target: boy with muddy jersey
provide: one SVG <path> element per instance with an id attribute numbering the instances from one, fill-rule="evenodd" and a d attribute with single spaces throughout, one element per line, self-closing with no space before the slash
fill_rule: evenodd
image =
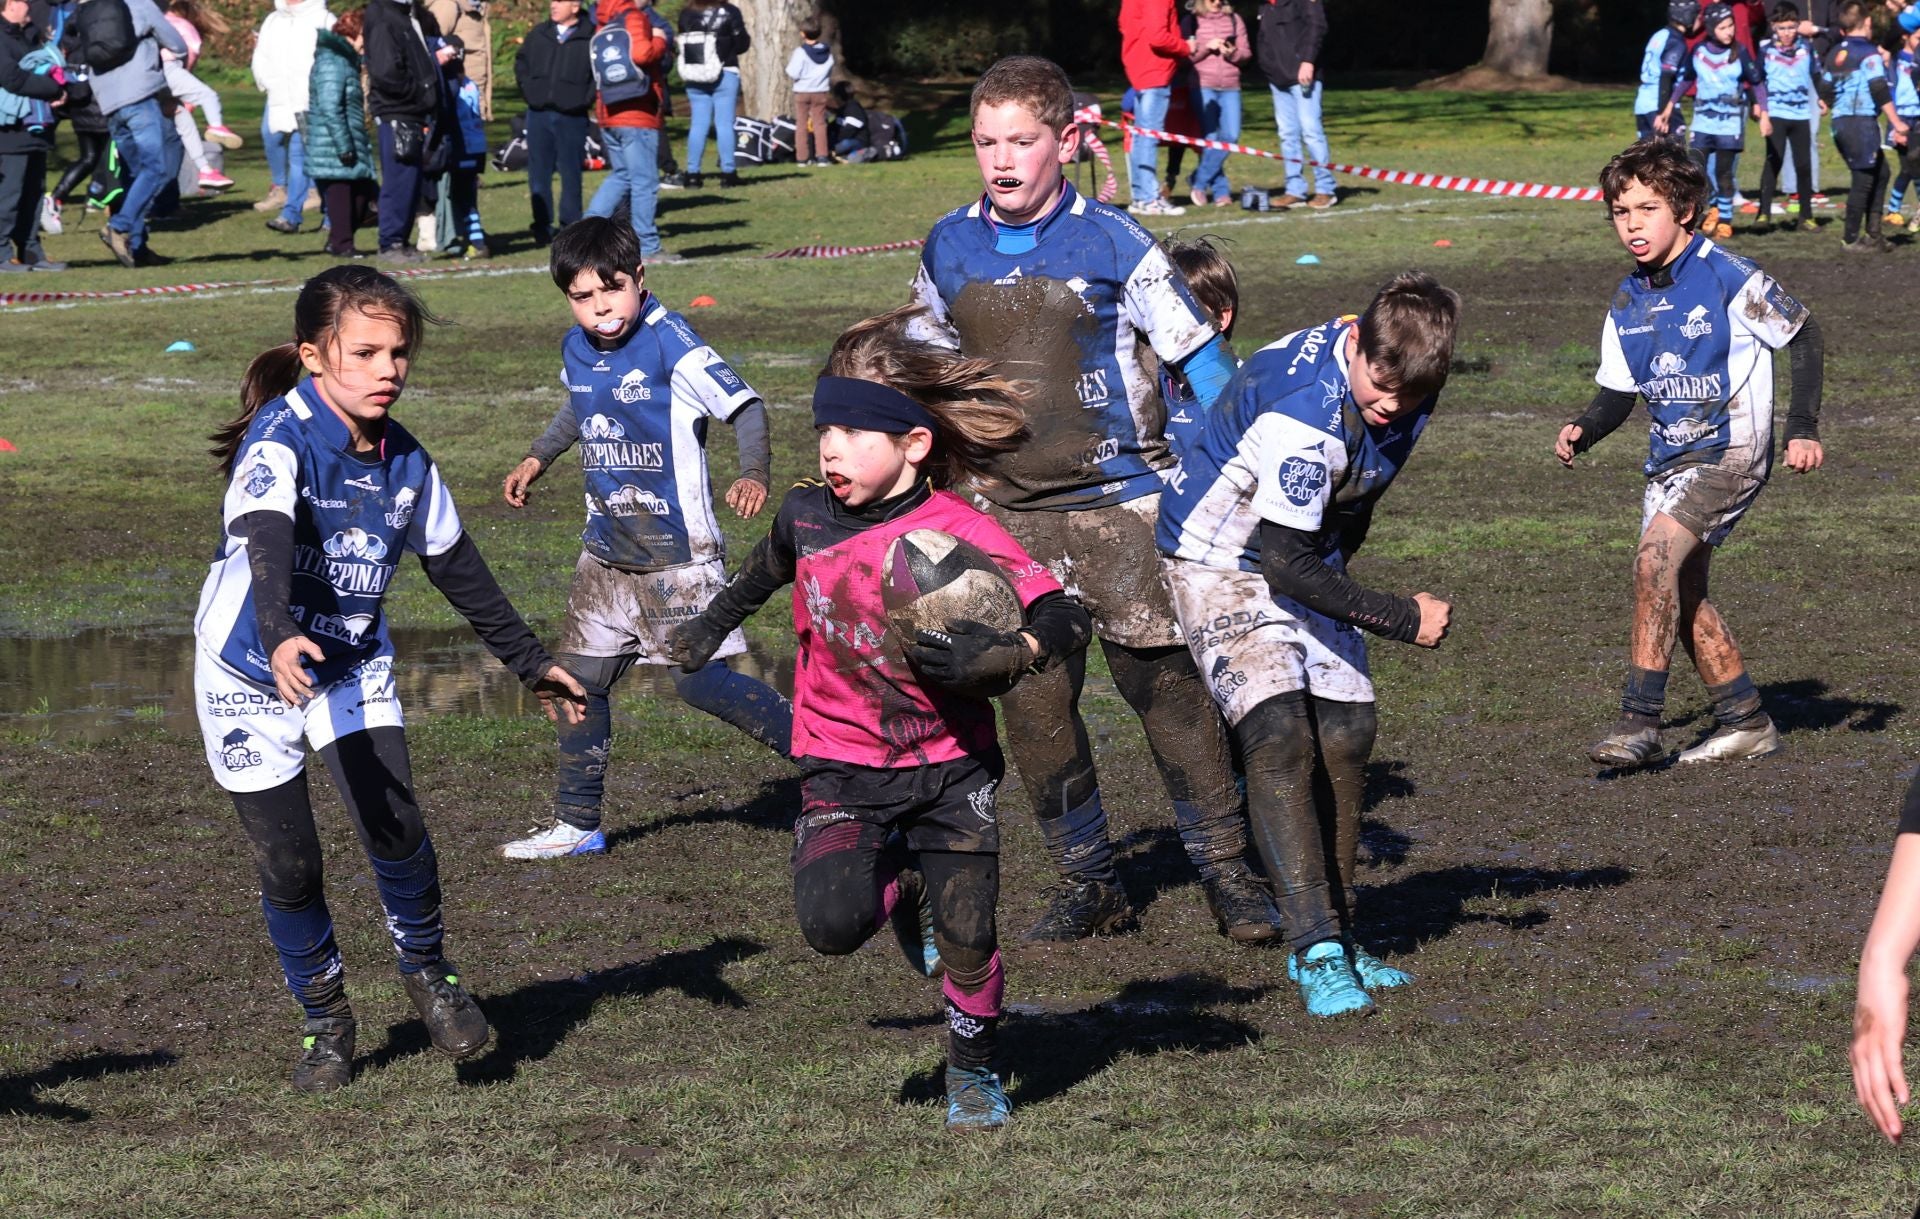
<path id="1" fill-rule="evenodd" d="M 1675 638 L 1681 638 L 1713 700 L 1718 731 L 1678 757 L 1684 763 L 1758 758 L 1777 750 L 1779 739 L 1727 625 L 1708 598 L 1709 561 L 1766 484 L 1773 458 L 1773 349 L 1788 348 L 1793 392 L 1787 418 L 1786 463 L 1799 473 L 1816 469 L 1824 458 L 1817 431 L 1823 364 L 1822 334 L 1806 308 L 1755 265 L 1692 230 L 1708 187 L 1700 168 L 1670 145 L 1640 142 L 1614 158 L 1599 178 L 1617 234 L 1638 264 L 1617 290 L 1603 328 L 1597 395 L 1584 414 L 1561 430 L 1554 451 L 1565 466 L 1624 422 L 1642 396 L 1652 419 L 1641 537 L 1634 568 L 1635 604 L 1628 671 L 1617 727 L 1589 751 L 1591 760 L 1609 767 L 1638 767 L 1660 760 L 1666 751 L 1659 731 Z"/>
<path id="2" fill-rule="evenodd" d="M 1238 941 L 1272 938 L 1274 908 L 1244 862 L 1245 822 L 1223 726 L 1183 644 L 1151 547 L 1159 493 L 1172 461 L 1165 438 L 1166 412 L 1156 385 L 1156 358 L 1178 367 L 1201 405 L 1210 404 L 1234 370 L 1224 344 L 1153 238 L 1119 211 L 1080 196 L 1062 177 L 1079 144 L 1070 84 L 1057 64 L 1020 55 L 996 63 L 972 94 L 973 141 L 986 189 L 981 199 L 940 219 L 930 232 L 912 294 L 929 312 L 920 335 L 999 362 L 1007 375 L 1030 382 L 1029 442 L 994 463 L 994 482 L 979 488 L 996 520 L 1087 606 L 1119 691 L 1140 717 L 1170 795 L 1186 851 L 1199 870 L 1221 930 Z M 1063 884 L 1026 938 L 1058 940 L 1117 930 L 1132 919 L 1118 876 L 1078 699 L 1086 666 L 1084 652 L 1022 684 L 1002 702 L 1008 740 Z"/>
<path id="3" fill-rule="evenodd" d="M 579 724 L 559 723 L 560 759 L 552 819 L 499 849 L 508 859 L 547 859 L 606 852 L 600 819 L 611 740 L 610 689 L 634 663 L 668 665 L 662 645 L 670 628 L 697 616 L 726 581 L 722 535 L 715 517 L 705 451 L 708 424 L 717 419 L 736 427 L 742 474 L 725 497 L 743 519 L 756 515 L 766 501 L 770 450 L 764 405 L 759 396 L 688 324 L 646 291 L 637 238 L 630 226 L 591 216 L 567 228 L 554 239 L 550 268 L 578 323 L 563 340 L 561 377 L 569 396 L 521 464 L 505 480 L 505 499 L 515 508 L 525 505 L 529 488 L 562 452 L 578 443 L 585 486 L 586 522 L 557 653 L 588 690 L 587 713 Z M 782 756 L 787 756 L 792 708 L 776 690 L 715 660 L 693 673 L 671 668 L 676 691 L 687 703 L 742 730 Z M 745 652 L 745 639 L 737 631 L 718 648 L 718 659 Z"/>
<path id="4" fill-rule="evenodd" d="M 1450 606 L 1424 592 L 1407 597 L 1365 589 L 1345 571 L 1368 529 L 1373 510 L 1426 428 L 1450 367 L 1459 297 L 1424 274 L 1406 273 L 1389 282 L 1359 319 L 1341 318 L 1287 336 L 1253 354 L 1230 385 L 1163 494 L 1156 539 L 1185 638 L 1229 724 L 1244 761 L 1252 834 L 1275 890 L 1293 957 L 1290 967 L 1310 1014 L 1332 1016 L 1369 1011 L 1368 989 L 1406 984 L 1411 978 L 1368 955 L 1351 938 L 1351 894 L 1366 763 L 1376 734 L 1375 697 L 1361 630 L 1426 647 L 1438 647 L 1450 620 Z M 1315 798 L 1315 770 L 1327 775 L 1331 805 Z"/>

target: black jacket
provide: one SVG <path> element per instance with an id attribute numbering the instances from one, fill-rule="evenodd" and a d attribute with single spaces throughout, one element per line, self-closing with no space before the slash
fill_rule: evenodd
<path id="1" fill-rule="evenodd" d="M 514 61 L 514 74 L 519 88 L 529 109 L 585 116 L 592 108 L 595 97 L 590 45 L 593 29 L 584 17 L 578 20 L 564 42 L 558 38 L 558 27 L 550 20 L 537 24 L 528 32 Z"/>
<path id="2" fill-rule="evenodd" d="M 370 0 L 365 9 L 364 30 L 369 110 L 375 119 L 406 118 L 426 123 L 440 110 L 440 68 L 424 40 L 440 36 L 438 25 L 424 7 L 401 0 Z M 410 16 L 420 24 L 417 34 Z"/>
<path id="3" fill-rule="evenodd" d="M 52 78 L 22 70 L 19 66 L 21 59 L 45 43 L 43 34 L 30 24 L 23 26 L 0 21 L 0 87 L 18 95 L 50 102 L 62 96 L 63 90 Z M 32 134 L 23 126 L 0 126 L 0 155 L 18 155 L 51 150 L 51 123 L 42 134 Z"/>
<path id="4" fill-rule="evenodd" d="M 691 4 L 681 9 L 677 26 L 679 32 L 704 31 L 714 34 L 722 67 L 737 67 L 739 59 L 751 46 L 751 37 L 746 28 L 741 10 L 732 3 L 723 2 L 704 9 Z"/>
<path id="5" fill-rule="evenodd" d="M 1327 29 L 1327 23 L 1322 0 L 1272 0 L 1260 8 L 1255 39 L 1257 65 L 1270 84 L 1283 90 L 1297 84 L 1301 63 L 1318 64 Z"/>

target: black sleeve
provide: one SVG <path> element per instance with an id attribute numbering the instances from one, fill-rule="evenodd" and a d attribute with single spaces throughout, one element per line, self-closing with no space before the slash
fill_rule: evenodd
<path id="1" fill-rule="evenodd" d="M 421 562 L 429 580 L 468 622 L 489 652 L 531 688 L 555 662 L 512 605 L 485 562 L 470 535 L 464 532 L 448 551 L 434 556 L 421 555 Z"/>
<path id="2" fill-rule="evenodd" d="M 735 59 L 744 54 L 751 48 L 752 38 L 745 24 L 743 15 L 737 7 L 729 6 L 731 21 L 731 44 L 728 50 Z"/>
<path id="3" fill-rule="evenodd" d="M 733 416 L 731 423 L 735 430 L 740 477 L 759 482 L 763 487 L 770 486 L 771 447 L 766 407 L 762 401 L 754 399 Z"/>
<path id="4" fill-rule="evenodd" d="M 579 439 L 579 430 L 577 418 L 571 403 L 563 403 L 558 409 L 546 429 L 530 446 L 528 454 L 541 461 L 543 468 L 547 467 Z"/>
<path id="5" fill-rule="evenodd" d="M 1906 793 L 1898 827 L 1898 833 L 1911 833 L 1920 832 L 1920 772 L 1917 772 Z"/>
<path id="6" fill-rule="evenodd" d="M 1300 57 L 1302 62 L 1315 64 L 1315 80 L 1320 78 L 1320 57 L 1328 29 L 1324 6 L 1316 0 L 1311 0 L 1304 6 L 1305 26 Z"/>
<path id="7" fill-rule="evenodd" d="M 1790 364 L 1790 402 L 1786 423 L 1786 440 L 1818 440 L 1818 419 L 1823 397 L 1824 341 L 1822 332 L 1815 318 L 1809 315 L 1787 347 Z"/>
<path id="8" fill-rule="evenodd" d="M 756 546 L 740 569 L 713 599 L 700 617 L 711 627 L 724 632 L 736 628 L 767 602 L 775 592 L 794 581 L 797 557 L 793 543 L 790 511 L 795 493 L 790 494 L 775 517 L 772 529 Z"/>
<path id="9" fill-rule="evenodd" d="M 289 613 L 294 542 L 293 519 L 285 514 L 269 511 L 255 511 L 240 517 L 235 532 L 246 537 L 257 628 L 265 652 L 270 657 L 282 642 L 303 633 Z"/>
<path id="10" fill-rule="evenodd" d="M 1340 552 L 1344 560 L 1350 561 L 1365 540 L 1370 530 L 1375 501 L 1369 501 L 1358 508 L 1340 513 L 1334 524 Z"/>
<path id="11" fill-rule="evenodd" d="M 1572 445 L 1576 454 L 1584 453 L 1619 427 L 1631 414 L 1637 402 L 1637 394 L 1602 388 L 1596 394 L 1585 413 L 1572 423 L 1582 429 L 1582 436 Z"/>
<path id="12" fill-rule="evenodd" d="M 1880 75 L 1876 75 L 1869 79 L 1869 89 L 1875 109 L 1882 109 L 1888 105 L 1892 98 L 1891 87 L 1885 77 Z"/>
<path id="13" fill-rule="evenodd" d="M 1270 522 L 1261 523 L 1262 571 L 1271 589 L 1329 617 L 1396 641 L 1411 642 L 1417 637 L 1420 623 L 1419 605 L 1411 598 L 1365 589 L 1345 573 L 1325 563 L 1315 544 L 1315 535 Z"/>
<path id="14" fill-rule="evenodd" d="M 1078 601 L 1058 590 L 1044 594 L 1026 607 L 1027 623 L 1024 629 L 1038 641 L 1041 650 L 1035 665 L 1041 669 L 1086 647 L 1092 635 L 1090 615 Z"/>

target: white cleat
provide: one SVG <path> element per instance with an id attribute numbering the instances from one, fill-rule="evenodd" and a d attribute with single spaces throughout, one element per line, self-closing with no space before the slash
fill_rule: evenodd
<path id="1" fill-rule="evenodd" d="M 1779 733 L 1769 717 L 1761 726 L 1745 729 L 1721 728 L 1699 745 L 1684 751 L 1676 758 L 1679 763 L 1752 760 L 1772 754 L 1780 748 Z"/>
<path id="2" fill-rule="evenodd" d="M 605 854 L 608 848 L 603 831 L 599 829 L 583 830 L 557 819 L 547 826 L 535 826 L 528 837 L 506 843 L 497 850 L 502 858 L 513 860 L 540 860 L 592 854 Z"/>

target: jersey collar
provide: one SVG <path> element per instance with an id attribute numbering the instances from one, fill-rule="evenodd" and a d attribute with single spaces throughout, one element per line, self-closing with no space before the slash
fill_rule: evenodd
<path id="1" fill-rule="evenodd" d="M 288 396 L 288 400 L 299 399 L 296 408 L 304 407 L 309 425 L 317 432 L 326 444 L 353 460 L 364 462 L 369 460 L 369 453 L 354 450 L 352 435 L 336 411 L 322 398 L 310 375 L 300 380 Z M 384 434 L 372 455 L 374 459 L 385 460 L 388 439 Z"/>
<path id="2" fill-rule="evenodd" d="M 1078 214 L 1084 210 L 1084 200 L 1078 193 L 1072 183 L 1063 179 L 1061 196 L 1053 208 L 1032 225 L 1036 244 L 1061 215 Z M 985 224 L 989 233 L 997 237 L 997 230 L 1002 224 L 993 218 L 991 202 L 985 191 L 972 210 Z"/>

